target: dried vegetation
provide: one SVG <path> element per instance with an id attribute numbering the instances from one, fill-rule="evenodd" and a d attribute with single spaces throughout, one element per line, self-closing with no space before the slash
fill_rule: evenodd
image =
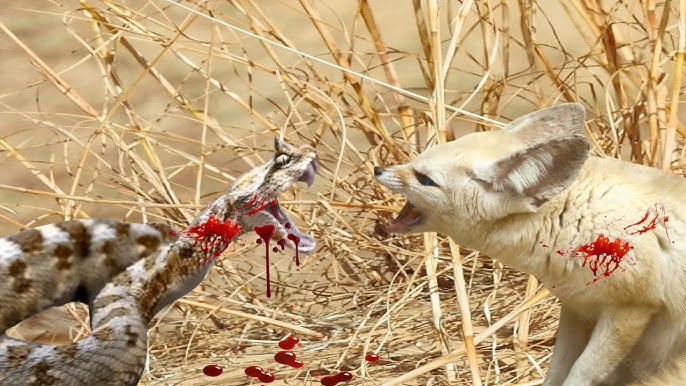
<path id="1" fill-rule="evenodd" d="M 466 0 L 462 1 L 214 0 L 55 0 L 39 3 L 16 1 L 0 18 L 0 37 L 7 61 L 0 98 L 2 177 L 0 181 L 0 218 L 5 233 L 66 218 L 107 217 L 132 221 L 166 221 L 180 228 L 239 174 L 268 157 L 271 138 L 283 128 L 288 141 L 315 145 L 322 168 L 314 189 L 295 188 L 281 199 L 319 241 L 320 250 L 295 268 L 291 253 L 282 253 L 272 268 L 275 292 L 271 300 L 265 298 L 263 251 L 249 235 L 226 256 L 202 285 L 159 316 L 150 331 L 149 363 L 142 385 L 256 385 L 242 371 L 249 364 L 274 369 L 278 384 L 319 384 L 320 376 L 345 370 L 355 373 L 354 385 L 538 384 L 546 369 L 554 341 L 558 305 L 534 279 L 432 234 L 397 237 L 384 233 L 382 225 L 402 204 L 402 198 L 389 193 L 372 180 L 373 165 L 405 162 L 426 147 L 475 130 L 490 130 L 525 112 L 563 101 L 579 101 L 588 108 L 588 133 L 596 153 L 683 174 L 686 153 L 682 81 L 686 43 L 686 0 L 600 1 Z M 304 344 L 294 350 L 306 366 L 296 369 L 273 363 L 277 340 L 290 332 L 299 336 Z M 200 370 L 211 362 L 226 369 L 219 378 L 206 378 Z M 87 331 L 85 319 L 71 308 L 79 331 L 65 338 L 72 339 Z M 366 364 L 364 353 L 379 353 L 381 361 Z M 32 333 L 31 323 L 15 333 Z"/>

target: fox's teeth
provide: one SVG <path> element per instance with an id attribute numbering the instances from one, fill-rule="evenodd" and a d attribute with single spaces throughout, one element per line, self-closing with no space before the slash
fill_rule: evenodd
<path id="1" fill-rule="evenodd" d="M 391 232 L 403 232 L 407 231 L 414 225 L 418 223 L 421 219 L 421 214 L 417 207 L 408 201 L 394 219 L 390 220 L 386 229 Z"/>

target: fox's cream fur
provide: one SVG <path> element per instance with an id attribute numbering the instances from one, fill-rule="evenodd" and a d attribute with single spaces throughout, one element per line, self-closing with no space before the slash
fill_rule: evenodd
<path id="1" fill-rule="evenodd" d="M 562 308 L 556 344 L 544 385 L 623 385 L 636 382 L 653 385 L 686 385 L 686 361 L 680 359 L 686 352 L 686 179 L 659 170 L 618 160 L 589 156 L 590 143 L 583 135 L 585 112 L 581 105 L 568 102 L 520 117 L 500 131 L 478 132 L 428 149 L 409 164 L 375 168 L 375 176 L 381 184 L 406 196 L 408 203 L 397 218 L 389 223 L 389 230 L 396 232 L 438 232 L 448 235 L 459 244 L 478 250 L 512 267 L 534 275 L 561 300 Z"/>

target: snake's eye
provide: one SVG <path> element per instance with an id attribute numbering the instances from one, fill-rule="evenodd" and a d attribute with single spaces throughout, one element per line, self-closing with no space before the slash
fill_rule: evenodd
<path id="1" fill-rule="evenodd" d="M 281 155 L 277 155 L 274 160 L 275 165 L 281 167 L 287 164 L 290 160 L 290 156 L 286 154 L 279 154 Z"/>

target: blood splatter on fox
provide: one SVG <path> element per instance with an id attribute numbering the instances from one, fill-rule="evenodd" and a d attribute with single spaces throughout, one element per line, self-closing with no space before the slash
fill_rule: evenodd
<path id="1" fill-rule="evenodd" d="M 603 277 L 608 277 L 618 269 L 624 258 L 633 248 L 628 241 L 618 238 L 612 240 L 601 232 L 594 241 L 580 246 L 575 251 L 583 260 L 582 266 L 588 265 L 594 276 L 594 278 L 589 284 L 599 280 Z"/>

